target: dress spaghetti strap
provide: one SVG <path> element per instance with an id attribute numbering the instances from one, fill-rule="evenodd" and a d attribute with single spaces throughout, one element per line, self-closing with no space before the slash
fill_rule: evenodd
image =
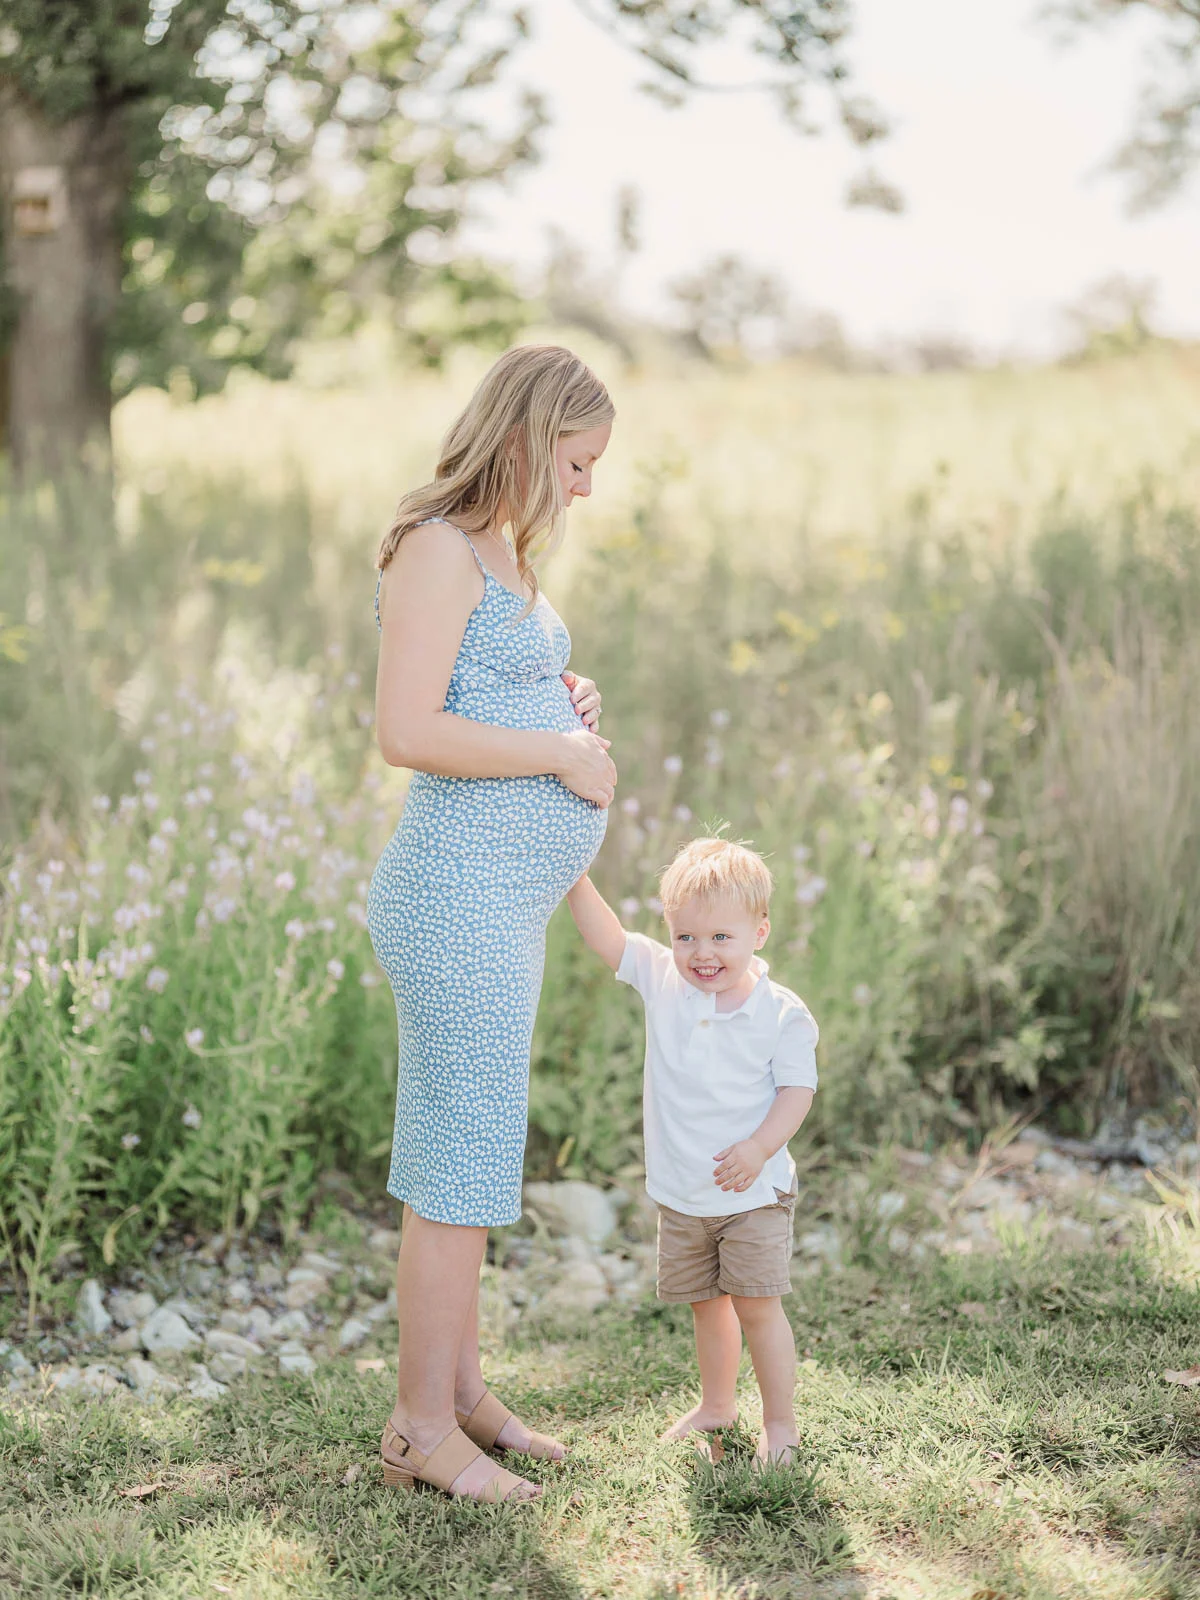
<path id="1" fill-rule="evenodd" d="M 442 516 L 430 516 L 413 525 L 422 526 L 429 523 L 440 522 L 460 533 L 467 544 L 478 567 L 486 582 L 489 574 L 473 543 L 465 531 Z M 375 618 L 378 632 L 381 632 L 381 623 L 379 607 L 379 597 L 382 573 L 380 568 L 377 578 L 374 603 Z"/>

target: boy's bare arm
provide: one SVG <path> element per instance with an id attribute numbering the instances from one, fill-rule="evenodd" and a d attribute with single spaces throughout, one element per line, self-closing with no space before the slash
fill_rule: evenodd
<path id="1" fill-rule="evenodd" d="M 586 874 L 569 891 L 566 898 L 577 927 L 586 944 L 615 972 L 619 966 L 625 949 L 626 934 L 618 918 Z"/>
<path id="2" fill-rule="evenodd" d="M 748 1138 L 738 1141 L 715 1154 L 714 1182 L 723 1190 L 734 1190 L 747 1187 L 756 1180 L 766 1162 L 794 1136 L 803 1122 L 813 1102 L 814 1091 L 808 1087 L 788 1086 L 777 1090 L 771 1109 L 760 1125 Z"/>

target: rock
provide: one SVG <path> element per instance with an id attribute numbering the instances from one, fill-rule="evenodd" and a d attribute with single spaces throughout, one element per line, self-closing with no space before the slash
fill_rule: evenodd
<path id="1" fill-rule="evenodd" d="M 82 1284 L 76 1301 L 76 1321 L 82 1332 L 91 1335 L 101 1335 L 112 1325 L 112 1318 L 105 1308 L 99 1283 L 94 1279 L 87 1279 Z"/>
<path id="2" fill-rule="evenodd" d="M 226 1274 L 230 1276 L 238 1276 L 247 1269 L 248 1264 L 245 1257 L 236 1244 L 231 1246 L 225 1255 L 223 1263 Z"/>
<path id="3" fill-rule="evenodd" d="M 313 1251 L 306 1251 L 301 1256 L 297 1268 L 287 1274 L 288 1282 L 292 1282 L 297 1272 L 308 1270 L 315 1271 L 325 1276 L 335 1275 L 342 1270 L 342 1262 L 336 1257 Z"/>
<path id="4" fill-rule="evenodd" d="M 227 1285 L 225 1297 L 227 1302 L 232 1306 L 243 1306 L 249 1303 L 253 1297 L 251 1286 L 242 1279 L 237 1279 Z"/>
<path id="5" fill-rule="evenodd" d="M 1181 1144 L 1175 1152 L 1174 1164 L 1177 1169 L 1184 1170 L 1193 1169 L 1200 1165 L 1200 1143 L 1193 1141 L 1188 1141 Z"/>
<path id="6" fill-rule="evenodd" d="M 126 1290 L 117 1290 L 110 1293 L 108 1303 L 113 1319 L 124 1328 L 136 1327 L 150 1317 L 158 1307 L 158 1303 L 153 1295 L 145 1291 L 133 1292 Z"/>
<path id="7" fill-rule="evenodd" d="M 141 1346 L 149 1354 L 170 1351 L 184 1350 L 201 1342 L 179 1313 L 164 1306 L 155 1311 L 140 1327 Z"/>
<path id="8" fill-rule="evenodd" d="M 180 1271 L 180 1281 L 184 1288 L 191 1293 L 202 1296 L 211 1294 L 219 1279 L 218 1269 L 199 1260 L 193 1259 L 184 1263 Z"/>
<path id="9" fill-rule="evenodd" d="M 104 1363 L 93 1363 L 84 1368 L 80 1379 L 80 1388 L 91 1394 L 104 1395 L 125 1387 L 122 1381 L 118 1370 Z"/>
<path id="10" fill-rule="evenodd" d="M 311 1304 L 325 1293 L 328 1287 L 328 1279 L 325 1274 L 310 1267 L 303 1267 L 291 1270 L 287 1275 L 287 1285 L 284 1295 L 285 1305 L 290 1309 L 295 1310 Z"/>
<path id="11" fill-rule="evenodd" d="M 376 1228 L 369 1234 L 367 1242 L 368 1247 L 373 1253 L 384 1254 L 391 1256 L 398 1254 L 402 1237 L 398 1231 L 385 1228 Z"/>
<path id="12" fill-rule="evenodd" d="M 1074 1160 L 1051 1148 L 1046 1147 L 1040 1150 L 1033 1164 L 1034 1170 L 1039 1173 L 1073 1179 L 1080 1177 L 1080 1168 Z"/>
<path id="13" fill-rule="evenodd" d="M 209 1330 L 205 1337 L 205 1343 L 211 1349 L 220 1353 L 240 1356 L 248 1360 L 259 1358 L 265 1354 L 263 1347 L 249 1339 L 227 1330 L 218 1328 Z"/>
<path id="14" fill-rule="evenodd" d="M 125 1371 L 135 1391 L 141 1396 L 162 1395 L 179 1392 L 181 1386 L 178 1381 L 161 1372 L 150 1362 L 134 1357 L 125 1362 Z"/>
<path id="15" fill-rule="evenodd" d="M 555 1183 L 537 1182 L 525 1184 L 524 1199 L 530 1211 L 554 1233 L 580 1238 L 595 1246 L 602 1246 L 617 1227 L 619 1203 L 627 1198 L 622 1191 L 604 1191 L 595 1185 L 577 1180 L 568 1180 Z"/>
<path id="16" fill-rule="evenodd" d="M 298 1340 L 288 1340 L 281 1345 L 278 1352 L 279 1370 L 283 1373 L 294 1374 L 302 1376 L 310 1376 L 316 1371 L 316 1362 Z"/>
<path id="17" fill-rule="evenodd" d="M 24 1379 L 32 1376 L 36 1369 L 19 1348 L 11 1345 L 6 1339 L 0 1342 L 0 1369 L 19 1379 Z"/>
<path id="18" fill-rule="evenodd" d="M 538 1316 L 553 1315 L 572 1317 L 591 1315 L 609 1300 L 608 1284 L 602 1269 L 593 1261 L 576 1260 L 566 1263 L 563 1270 L 539 1300 L 536 1310 Z"/>
<path id="19" fill-rule="evenodd" d="M 126 1354 L 141 1351 L 141 1334 L 139 1328 L 134 1325 L 123 1329 L 121 1333 L 112 1340 L 109 1348 L 113 1353 Z"/>
<path id="20" fill-rule="evenodd" d="M 215 1400 L 226 1392 L 226 1386 L 212 1377 L 207 1367 L 201 1363 L 193 1363 L 192 1368 L 192 1376 L 186 1386 L 189 1395 L 207 1401 Z"/>
<path id="21" fill-rule="evenodd" d="M 983 1211 L 1002 1205 L 1012 1198 L 1012 1190 L 995 1178 L 980 1178 L 969 1185 L 962 1193 L 962 1206 L 969 1211 Z"/>
<path id="22" fill-rule="evenodd" d="M 210 1374 L 221 1383 L 226 1384 L 244 1375 L 247 1369 L 247 1361 L 244 1357 L 230 1353 L 214 1352 L 207 1361 L 207 1367 Z"/>
<path id="23" fill-rule="evenodd" d="M 905 1208 L 907 1202 L 905 1194 L 895 1191 L 884 1191 L 877 1197 L 875 1210 L 878 1217 L 883 1220 L 888 1220 L 897 1215 Z"/>
<path id="24" fill-rule="evenodd" d="M 247 1318 L 245 1312 L 232 1308 L 227 1308 L 220 1313 L 217 1324 L 219 1329 L 235 1333 L 245 1333 Z"/>
<path id="25" fill-rule="evenodd" d="M 889 1230 L 887 1237 L 887 1247 L 893 1254 L 906 1254 L 911 1251 L 913 1242 L 911 1234 L 905 1229 L 897 1226 Z"/>
<path id="26" fill-rule="evenodd" d="M 830 1223 L 824 1223 L 799 1235 L 795 1249 L 797 1254 L 824 1259 L 832 1265 L 840 1265 L 842 1256 L 841 1242 L 836 1228 Z"/>
<path id="27" fill-rule="evenodd" d="M 247 1337 L 261 1344 L 271 1339 L 274 1320 L 269 1311 L 260 1306 L 254 1306 L 244 1318 L 244 1326 L 239 1330 Z"/>
<path id="28" fill-rule="evenodd" d="M 1059 1218 L 1056 1225 L 1056 1240 L 1063 1248 L 1071 1250 L 1086 1250 L 1094 1243 L 1095 1230 L 1090 1226 L 1070 1218 Z"/>
<path id="29" fill-rule="evenodd" d="M 52 1370 L 49 1375 L 49 1384 L 56 1390 L 65 1392 L 77 1389 L 82 1381 L 82 1369 L 75 1365 L 66 1365 Z"/>
<path id="30" fill-rule="evenodd" d="M 338 1337 L 339 1349 L 348 1350 L 356 1348 L 361 1345 L 371 1330 L 370 1326 L 367 1322 L 351 1317 L 343 1324 Z"/>
<path id="31" fill-rule="evenodd" d="M 175 1296 L 165 1301 L 160 1309 L 174 1312 L 194 1329 L 200 1330 L 209 1319 L 209 1313 L 195 1302 L 182 1297 Z"/>
<path id="32" fill-rule="evenodd" d="M 255 1272 L 256 1281 L 263 1290 L 271 1291 L 282 1288 L 284 1283 L 284 1275 L 278 1264 L 270 1261 L 258 1263 Z"/>
<path id="33" fill-rule="evenodd" d="M 395 1288 L 389 1290 L 388 1296 L 384 1300 L 375 1302 L 363 1315 L 365 1320 L 373 1325 L 382 1320 L 393 1317 L 397 1314 L 397 1306 Z"/>
<path id="34" fill-rule="evenodd" d="M 311 1323 L 303 1311 L 297 1309 L 286 1312 L 272 1320 L 269 1336 L 272 1340 L 283 1340 L 309 1337 L 312 1331 Z"/>
<path id="35" fill-rule="evenodd" d="M 614 1290 L 634 1282 L 641 1277 L 641 1268 L 637 1262 L 613 1253 L 599 1255 L 596 1263 L 600 1268 L 607 1282 Z"/>

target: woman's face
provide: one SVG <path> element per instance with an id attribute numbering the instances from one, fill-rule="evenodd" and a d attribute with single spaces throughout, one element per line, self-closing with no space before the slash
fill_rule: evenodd
<path id="1" fill-rule="evenodd" d="M 556 470 L 562 494 L 562 504 L 566 509 L 577 496 L 590 496 L 592 467 L 604 452 L 611 435 L 611 422 L 585 431 L 560 435 L 554 453 Z"/>

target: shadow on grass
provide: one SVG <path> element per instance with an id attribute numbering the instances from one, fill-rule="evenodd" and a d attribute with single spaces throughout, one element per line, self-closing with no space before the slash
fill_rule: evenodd
<path id="1" fill-rule="evenodd" d="M 690 1525 L 714 1578 L 723 1584 L 752 1582 L 763 1586 L 757 1593 L 818 1594 L 834 1579 L 839 1600 L 853 1600 L 867 1592 L 853 1572 L 852 1543 L 823 1485 L 822 1468 L 799 1452 L 792 1466 L 759 1466 L 755 1461 L 756 1438 L 742 1425 L 723 1431 L 724 1457 L 712 1464 L 697 1453 L 685 1470 L 690 1472 L 685 1494 Z"/>

